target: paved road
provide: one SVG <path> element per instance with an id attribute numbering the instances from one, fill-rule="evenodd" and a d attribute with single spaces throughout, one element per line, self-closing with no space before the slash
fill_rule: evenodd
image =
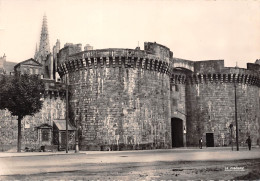
<path id="1" fill-rule="evenodd" d="M 133 151 L 124 151 L 116 152 L 118 151 L 102 152 L 82 152 L 79 154 L 75 154 L 71 152 L 68 155 L 63 152 L 55 153 L 0 153 L 0 175 L 13 175 L 34 174 L 54 172 L 62 172 L 75 171 L 87 169 L 90 172 L 98 169 L 96 165 L 102 166 L 102 164 L 106 164 L 106 169 L 109 169 L 109 165 L 117 164 L 138 163 L 142 163 L 146 164 L 158 162 L 166 162 L 189 161 L 231 161 L 245 159 L 255 159 L 260 158 L 260 148 L 254 148 L 251 152 L 244 148 L 241 148 L 239 152 L 230 150 L 226 148 L 208 148 L 206 149 L 181 149 L 159 150 Z"/>

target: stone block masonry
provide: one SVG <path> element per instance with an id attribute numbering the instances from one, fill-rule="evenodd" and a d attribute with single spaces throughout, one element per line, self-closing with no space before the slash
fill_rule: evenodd
<path id="1" fill-rule="evenodd" d="M 53 80 L 44 79 L 46 91 L 42 110 L 33 117 L 29 116 L 25 117 L 22 124 L 23 146 L 38 148 L 43 145 L 64 145 L 64 130 L 58 133 L 53 124 L 54 119 L 65 119 L 65 84 L 68 84 L 69 92 L 69 118 L 71 125 L 78 128 L 80 150 L 122 150 L 145 149 L 155 149 L 188 146 L 198 146 L 198 140 L 202 136 L 204 146 L 231 146 L 231 139 L 235 145 L 235 85 L 237 94 L 237 113 L 239 140 L 240 146 L 246 146 L 247 136 L 251 136 L 253 145 L 259 145 L 260 136 L 260 74 L 259 64 L 247 64 L 247 69 L 224 67 L 224 60 L 213 60 L 196 62 L 172 57 L 172 52 L 165 46 L 155 43 L 147 42 L 144 50 L 137 49 L 109 49 L 81 51 L 81 45 L 68 44 L 59 51 L 57 58 L 57 69 L 64 84 L 57 83 Z M 11 116 L 7 110 L 0 110 L 0 141 L 1 145 L 0 150 L 6 150 L 12 147 L 16 147 L 17 139 L 17 118 Z M 74 133 L 71 129 L 70 146 L 74 146 Z M 229 125 L 234 124 L 232 139 Z"/>
<path id="2" fill-rule="evenodd" d="M 187 108 L 187 144 L 191 146 L 197 145 L 201 136 L 207 145 L 208 139 L 207 134 L 213 134 L 214 146 L 227 146 L 231 145 L 231 139 L 235 142 L 235 133 L 236 129 L 235 118 L 235 88 L 237 93 L 236 100 L 237 98 L 237 114 L 239 137 L 239 144 L 242 146 L 246 146 L 246 138 L 250 135 L 252 140 L 252 144 L 255 145 L 259 144 L 259 85 L 259 74 L 249 70 L 234 68 L 225 68 L 222 66 L 217 66 L 217 69 L 213 69 L 211 74 L 203 74 L 201 69 L 197 69 L 198 74 L 192 74 L 191 76 L 187 76 L 186 95 L 188 101 Z M 234 125 L 233 134 L 232 139 L 231 136 L 231 131 L 229 127 L 230 123 Z M 205 67 L 206 66 L 206 62 L 204 62 Z"/>
<path id="3" fill-rule="evenodd" d="M 179 131 L 180 136 L 183 137 L 183 146 L 187 146 L 186 141 L 186 133 L 187 125 L 186 121 L 187 119 L 186 100 L 186 85 L 184 81 L 185 74 L 182 73 L 184 72 L 178 71 L 176 69 L 175 73 L 177 74 L 173 75 L 172 76 L 170 83 L 171 81 L 171 117 L 172 121 L 171 124 L 174 124 L 174 119 L 177 119 L 175 118 L 182 120 L 182 126 L 178 127 Z M 171 125 L 172 127 L 172 129 L 174 125 Z M 176 141 L 176 139 L 172 141 Z M 173 130 L 171 131 L 174 132 Z"/>
<path id="4" fill-rule="evenodd" d="M 187 138 L 188 142 L 187 144 L 192 146 L 197 145 L 199 138 L 202 136 L 206 144 L 206 133 L 214 133 L 214 146 L 224 146 L 231 145 L 231 133 L 229 127 L 230 123 L 234 124 L 233 137 L 235 141 L 235 105 L 234 84 L 230 83 L 221 84 L 219 83 L 207 84 L 187 85 L 187 99 L 189 99 L 189 104 L 187 104 L 188 115 L 187 126 Z M 246 146 L 245 142 L 248 136 L 251 135 L 253 145 L 256 145 L 259 140 L 259 110 L 258 87 L 248 86 L 249 85 L 237 84 L 237 114 L 239 134 L 239 141 L 240 145 Z"/>
<path id="5" fill-rule="evenodd" d="M 26 147 L 38 149 L 43 145 L 47 146 L 53 144 L 52 140 L 53 134 L 52 136 L 52 131 L 50 132 L 48 141 L 42 142 L 41 138 L 39 126 L 43 125 L 47 125 L 51 127 L 51 130 L 53 129 L 53 120 L 58 119 L 65 119 L 65 90 L 60 90 L 56 89 L 57 85 L 51 81 L 45 82 L 46 92 L 45 91 L 43 106 L 40 112 L 35 114 L 34 116 L 26 116 L 22 121 L 22 150 Z M 0 135 L 1 133 L 0 140 L 0 151 L 8 150 L 12 148 L 16 149 L 17 141 L 17 117 L 11 115 L 8 110 L 0 110 Z"/>
<path id="6" fill-rule="evenodd" d="M 170 148 L 169 105 L 169 76 L 156 72 L 150 72 L 140 69 L 130 69 L 118 68 L 103 68 L 83 70 L 82 77 L 77 80 L 82 82 L 70 82 L 70 89 L 75 91 L 70 100 L 71 105 L 75 104 L 74 109 L 78 109 L 76 117 L 82 114 L 80 124 L 82 128 L 82 133 L 81 148 L 87 150 L 94 149 L 101 150 L 105 148 L 114 149 L 129 149 Z M 76 73 L 71 73 L 70 79 L 78 75 Z"/>
<path id="7" fill-rule="evenodd" d="M 131 50 L 117 49 L 104 50 L 82 53 L 81 58 L 78 54 L 70 57 L 71 60 L 60 66 L 64 70 L 60 74 L 64 74 L 63 78 L 68 75 L 68 80 L 71 94 L 70 101 L 71 108 L 74 119 L 79 119 L 79 126 L 81 134 L 80 145 L 81 150 L 114 150 L 137 149 L 171 148 L 170 106 L 170 84 L 168 68 L 168 63 L 157 57 L 152 55 L 147 56 L 144 52 Z M 106 57 L 103 55 L 111 55 Z"/>
<path id="8" fill-rule="evenodd" d="M 260 129 L 259 102 L 260 73 L 258 64 L 248 64 L 248 69 L 234 68 L 225 68 L 223 60 L 213 60 L 196 62 L 172 57 L 172 52 L 165 46 L 155 43 L 147 42 L 144 50 L 136 49 L 104 49 L 70 53 L 66 47 L 59 52 L 58 70 L 63 82 L 69 84 L 70 96 L 70 117 L 73 122 L 77 122 L 80 135 L 80 150 L 113 150 L 169 148 L 183 146 L 198 146 L 198 141 L 201 136 L 205 146 L 227 146 L 231 144 L 231 140 L 235 141 L 235 126 L 233 130 L 233 139 L 229 127 L 231 123 L 235 125 L 234 85 L 236 85 L 237 97 L 239 144 L 244 146 L 247 136 L 251 136 L 253 145 L 259 144 Z"/>

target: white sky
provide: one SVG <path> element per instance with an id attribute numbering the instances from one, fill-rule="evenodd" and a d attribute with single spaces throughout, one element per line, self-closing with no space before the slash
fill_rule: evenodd
<path id="1" fill-rule="evenodd" d="M 74 43 L 90 44 L 96 49 L 109 48 L 135 48 L 138 44 L 138 40 L 142 50 L 143 48 L 143 43 L 147 41 L 160 43 L 170 48 L 173 52 L 175 57 L 197 61 L 202 60 L 225 59 L 225 66 L 235 66 L 237 61 L 239 67 L 246 67 L 247 62 L 254 63 L 256 59 L 260 59 L 260 1 L 257 0 L 253 1 L 209 1 L 203 0 L 191 1 L 157 0 L 136 0 L 132 1 L 128 0 L 58 0 L 0 0 L 0 57 L 5 53 L 7 57 L 7 61 L 19 62 L 33 57 L 35 51 L 36 43 L 39 45 L 41 27 L 44 13 L 47 15 L 51 48 L 59 38 L 62 46 L 67 42 Z"/>

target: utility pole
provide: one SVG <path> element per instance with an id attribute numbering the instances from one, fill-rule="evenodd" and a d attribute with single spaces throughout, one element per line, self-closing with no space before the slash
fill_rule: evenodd
<path id="1" fill-rule="evenodd" d="M 236 141 L 237 151 L 239 151 L 238 135 L 238 128 L 237 113 L 237 103 L 236 88 L 236 79 L 234 83 L 235 93 L 235 116 L 236 130 Z"/>

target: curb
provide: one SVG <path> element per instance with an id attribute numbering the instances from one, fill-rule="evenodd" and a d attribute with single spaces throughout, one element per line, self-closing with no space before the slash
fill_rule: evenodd
<path id="1" fill-rule="evenodd" d="M 9 155 L 5 155 L 0 153 L 0 158 L 4 158 L 17 157 L 25 157 L 40 156 L 50 156 L 65 155 L 76 155 L 87 154 L 85 153 L 77 153 L 71 152 L 73 153 L 53 153 L 37 154 L 32 154 L 28 153 L 28 154 L 21 153 L 20 155 L 20 153 L 16 153 L 12 154 L 12 153 L 10 154 L 6 153 Z"/>
<path id="2" fill-rule="evenodd" d="M 221 151 L 219 152 L 226 151 L 231 151 L 231 147 L 213 147 L 201 149 L 194 147 L 184 147 L 180 148 L 165 149 L 145 150 L 134 150 L 114 151 L 82 151 L 78 153 L 75 153 L 74 149 L 67 153 L 63 152 L 24 152 L 20 153 L 14 152 L 0 152 L 0 158 L 20 157 L 24 157 L 41 156 L 48 156 L 67 155 L 80 155 L 87 154 L 85 155 L 100 154 L 109 154 L 124 153 L 131 152 L 133 153 L 138 152 L 136 153 L 144 152 L 142 153 L 149 152 L 154 152 L 156 155 L 156 153 L 165 152 L 178 151 L 176 152 L 183 151 L 210 151 L 208 152 L 215 151 Z M 240 151 L 244 151 L 243 152 L 247 150 L 247 147 L 240 147 Z M 258 150 L 260 148 L 257 146 L 251 148 L 254 150 Z M 236 151 L 236 148 L 234 148 L 233 152 L 240 153 Z"/>

